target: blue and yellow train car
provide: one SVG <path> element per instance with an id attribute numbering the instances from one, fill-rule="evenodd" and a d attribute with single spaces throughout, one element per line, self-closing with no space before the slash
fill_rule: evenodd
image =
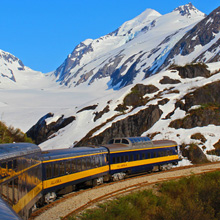
<path id="1" fill-rule="evenodd" d="M 41 172 L 42 170 L 40 158 L 41 151 L 39 147 L 33 144 L 27 143 L 15 143 L 11 144 L 1 144 L 0 147 L 0 192 L 1 196 L 13 209 L 17 213 L 24 219 L 28 219 L 31 209 L 37 201 L 41 198 L 42 184 L 42 177 Z"/>
<path id="2" fill-rule="evenodd" d="M 169 169 L 173 164 L 177 164 L 179 160 L 178 149 L 177 143 L 173 141 L 167 140 L 156 141 L 152 141 L 147 137 L 128 137 L 126 138 L 115 138 L 109 141 L 108 145 L 104 145 L 109 151 L 110 174 L 114 180 L 122 179 L 126 175 L 140 172 L 149 171 L 154 171 L 158 170 Z"/>
<path id="3" fill-rule="evenodd" d="M 108 152 L 106 148 L 102 147 L 78 147 L 74 148 L 55 150 L 51 150 L 42 152 L 43 180 L 43 193 L 45 196 L 46 203 L 54 200 L 58 194 L 64 194 L 74 190 L 79 184 L 96 185 L 103 182 L 104 178 L 108 177 L 109 170 L 109 166 L 108 162 L 107 157 Z"/>

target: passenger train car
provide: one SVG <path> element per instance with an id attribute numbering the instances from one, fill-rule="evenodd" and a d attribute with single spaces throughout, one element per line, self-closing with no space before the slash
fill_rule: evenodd
<path id="1" fill-rule="evenodd" d="M 105 146 L 109 151 L 109 158 L 110 168 L 109 172 L 113 180 L 123 179 L 122 178 L 127 175 L 145 171 L 154 171 L 167 169 L 171 168 L 172 164 L 177 164 L 179 159 L 177 144 L 176 142 L 168 140 L 156 141 L 152 141 L 147 137 L 130 137 L 126 138 L 115 138 L 109 141 L 109 143 Z"/>
<path id="2" fill-rule="evenodd" d="M 72 191 L 83 186 L 94 186 L 102 183 L 106 181 L 122 179 L 128 175 L 146 171 L 154 171 L 158 170 L 169 169 L 173 164 L 177 164 L 179 159 L 178 152 L 178 147 L 176 142 L 167 140 L 157 141 L 152 141 L 147 137 L 129 137 L 125 138 L 115 138 L 111 140 L 105 145 L 97 147 L 93 146 L 87 147 L 78 147 L 66 149 L 53 150 L 45 151 L 41 151 L 39 147 L 33 144 L 24 143 L 16 144 L 8 144 L 0 145 L 0 187 L 1 197 L 9 203 L 12 207 L 23 219 L 27 219 L 30 213 L 31 207 L 36 204 L 39 205 L 53 201 L 57 195 L 61 195 Z"/>
<path id="3" fill-rule="evenodd" d="M 40 158 L 41 151 L 39 147 L 33 144 L 27 143 L 18 144 L 14 143 L 12 144 L 4 144 L 0 145 L 0 193 L 2 198 L 7 201 L 14 211 L 25 218 L 28 218 L 32 206 L 41 198 L 42 188 L 42 170 Z"/>
<path id="4" fill-rule="evenodd" d="M 103 182 L 105 176 L 107 176 L 109 171 L 109 166 L 107 160 L 108 152 L 106 148 L 102 147 L 77 147 L 75 148 L 63 149 L 57 150 L 53 150 L 42 152 L 41 158 L 42 162 L 43 170 L 43 193 L 45 197 L 47 203 L 55 199 L 57 194 L 64 194 L 72 191 L 80 184 L 90 185 L 93 186 Z"/>

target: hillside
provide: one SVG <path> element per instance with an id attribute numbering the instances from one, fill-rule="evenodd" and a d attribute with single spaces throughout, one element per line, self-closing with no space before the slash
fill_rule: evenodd
<path id="1" fill-rule="evenodd" d="M 144 80 L 141 84 L 131 85 L 108 96 L 108 99 L 104 98 L 90 102 L 80 108 L 73 109 L 65 115 L 60 112 L 48 115 L 41 119 L 29 132 L 36 133 L 40 143 L 40 138 L 48 138 L 48 140 L 40 144 L 43 149 L 65 147 L 77 145 L 78 146 L 93 144 L 97 145 L 105 143 L 113 137 L 124 136 L 135 136 L 146 135 L 155 140 L 160 139 L 171 139 L 184 146 L 191 144 L 196 144 L 198 148 L 192 146 L 192 150 L 199 151 L 199 149 L 207 154 L 209 151 L 218 150 L 220 137 L 219 134 L 220 129 L 219 112 L 220 101 L 218 96 L 220 89 L 219 79 L 220 75 L 220 62 L 211 64 L 191 64 L 184 67 L 178 66 L 174 66 L 170 69 L 159 73 Z M 63 123 L 69 124 L 65 127 L 61 126 L 59 130 L 54 130 Z M 207 156 L 210 159 L 214 157 Z"/>

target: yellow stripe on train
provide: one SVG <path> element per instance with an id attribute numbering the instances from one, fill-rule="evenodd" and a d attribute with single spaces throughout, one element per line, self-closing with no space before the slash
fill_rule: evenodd
<path id="1" fill-rule="evenodd" d="M 81 155 L 69 157 L 61 158 L 51 160 L 47 160 L 41 162 L 43 163 L 47 163 L 60 161 L 72 159 L 86 157 L 90 157 L 91 156 L 104 154 L 104 155 L 108 153 L 106 152 L 103 152 L 99 153 L 95 153 L 91 154 Z"/>
<path id="2" fill-rule="evenodd" d="M 43 188 L 45 189 L 56 186 L 58 185 L 67 183 L 73 181 L 88 177 L 94 175 L 106 172 L 110 171 L 109 170 L 109 166 L 107 165 L 105 166 L 93 169 L 91 169 L 75 173 L 67 175 L 60 177 L 55 178 L 43 181 Z"/>
<path id="3" fill-rule="evenodd" d="M 13 205 L 13 207 L 12 207 L 16 213 L 18 213 L 32 200 L 40 193 L 41 193 L 42 189 L 42 182 L 40 182 L 35 188 L 30 191 L 24 196 L 19 200 L 17 204 Z"/>

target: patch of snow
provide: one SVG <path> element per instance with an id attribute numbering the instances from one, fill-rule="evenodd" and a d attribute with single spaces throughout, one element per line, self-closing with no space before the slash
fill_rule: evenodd
<path id="1" fill-rule="evenodd" d="M 186 158 L 183 158 L 182 160 L 177 163 L 179 164 L 173 167 L 178 167 L 189 166 L 194 165 L 190 162 L 192 161 L 190 161 Z"/>
<path id="2" fill-rule="evenodd" d="M 192 106 L 189 110 L 190 112 L 190 110 L 194 110 L 200 108 L 202 106 L 200 105 L 194 105 L 196 106 Z"/>
<path id="3" fill-rule="evenodd" d="M 62 116 L 60 115 L 56 115 L 58 116 L 48 118 L 44 121 L 46 121 L 46 125 L 48 125 L 54 122 L 58 122 L 56 121 Z"/>

